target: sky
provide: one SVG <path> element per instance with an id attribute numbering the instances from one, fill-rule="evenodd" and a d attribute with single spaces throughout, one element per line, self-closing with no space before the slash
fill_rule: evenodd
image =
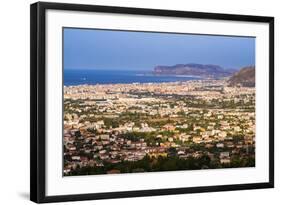
<path id="1" fill-rule="evenodd" d="M 251 65 L 255 65 L 255 38 L 251 37 L 223 36 L 162 33 L 143 32 L 121 31 L 106 30 L 88 29 L 64 28 L 64 42 L 63 46 L 64 52 L 64 69 L 86 69 L 99 70 L 103 69 L 112 70 L 151 70 L 158 65 L 167 65 L 169 66 L 177 64 L 197 63 L 202 64 L 212 64 L 219 65 L 226 69 L 233 68 L 238 69 L 245 66 Z"/>

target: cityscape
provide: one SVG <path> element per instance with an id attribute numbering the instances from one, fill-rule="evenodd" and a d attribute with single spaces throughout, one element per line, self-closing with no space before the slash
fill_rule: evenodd
<path id="1" fill-rule="evenodd" d="M 102 75 L 90 74 L 91 70 L 85 71 L 80 70 L 76 71 L 84 75 L 71 74 L 65 69 L 64 99 L 63 136 L 63 176 L 131 173 L 169 171 L 251 167 L 255 167 L 255 68 L 252 61 L 244 66 L 228 69 L 212 64 L 195 63 L 181 64 L 171 64 L 167 66 L 158 66 L 156 63 L 152 70 L 140 71 L 124 78 L 140 80 L 125 81 L 120 77 L 114 82 L 90 80 Z M 114 72 L 105 69 L 107 80 L 117 76 L 118 68 Z"/>

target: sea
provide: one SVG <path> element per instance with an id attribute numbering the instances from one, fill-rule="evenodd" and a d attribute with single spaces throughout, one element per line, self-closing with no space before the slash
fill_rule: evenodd
<path id="1" fill-rule="evenodd" d="M 63 74 L 64 76 L 64 86 L 78 85 L 89 84 L 87 85 L 106 84 L 116 84 L 121 83 L 119 84 L 142 83 L 151 83 L 172 82 L 176 82 L 194 80 L 201 78 L 194 76 L 172 75 L 156 75 L 151 72 L 143 71 L 135 71 L 105 70 L 83 70 L 65 69 Z"/>

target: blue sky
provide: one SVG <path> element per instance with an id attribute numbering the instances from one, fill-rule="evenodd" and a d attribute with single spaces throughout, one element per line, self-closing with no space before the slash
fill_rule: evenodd
<path id="1" fill-rule="evenodd" d="M 102 69 L 115 70 L 151 70 L 158 65 L 170 65 L 191 63 L 208 64 L 214 64 L 219 65 L 225 68 L 238 68 L 249 65 L 255 65 L 255 38 L 247 37 L 235 37 L 223 36 L 201 35 L 141 32 L 116 31 L 88 29 L 78 29 L 64 28 L 64 69 L 89 69 L 98 70 Z"/>

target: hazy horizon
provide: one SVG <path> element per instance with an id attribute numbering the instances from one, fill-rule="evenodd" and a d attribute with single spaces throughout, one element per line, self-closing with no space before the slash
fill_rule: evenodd
<path id="1" fill-rule="evenodd" d="M 154 67 L 153 66 L 150 70 L 148 69 L 141 69 L 125 68 L 100 68 L 94 67 L 96 68 L 92 67 L 72 67 L 68 68 L 66 67 L 63 69 L 68 70 L 87 70 L 100 71 L 104 70 L 109 71 L 139 71 L 148 72 L 153 71 Z M 238 68 L 223 68 L 226 70 L 232 69 L 234 70 L 238 70 L 243 67 L 241 67 L 236 67 Z M 178 63 L 181 64 L 196 64 L 194 63 Z M 159 66 L 174 66 L 172 65 L 156 65 Z M 242 66 L 244 67 L 251 66 L 256 66 L 254 65 L 244 65 L 246 66 Z M 175 63 L 174 65 L 176 65 Z M 210 65 L 209 63 L 208 65 Z"/>
<path id="2" fill-rule="evenodd" d="M 140 71 L 152 71 L 154 67 L 159 65 L 172 66 L 178 64 L 189 64 L 189 63 L 218 65 L 226 69 L 238 69 L 245 66 L 255 65 L 255 37 L 242 37 L 189 34 L 158 33 L 152 32 L 115 31 L 111 30 L 84 29 L 80 29 L 64 28 L 64 70 L 122 70 L 127 71 L 131 70 Z"/>

